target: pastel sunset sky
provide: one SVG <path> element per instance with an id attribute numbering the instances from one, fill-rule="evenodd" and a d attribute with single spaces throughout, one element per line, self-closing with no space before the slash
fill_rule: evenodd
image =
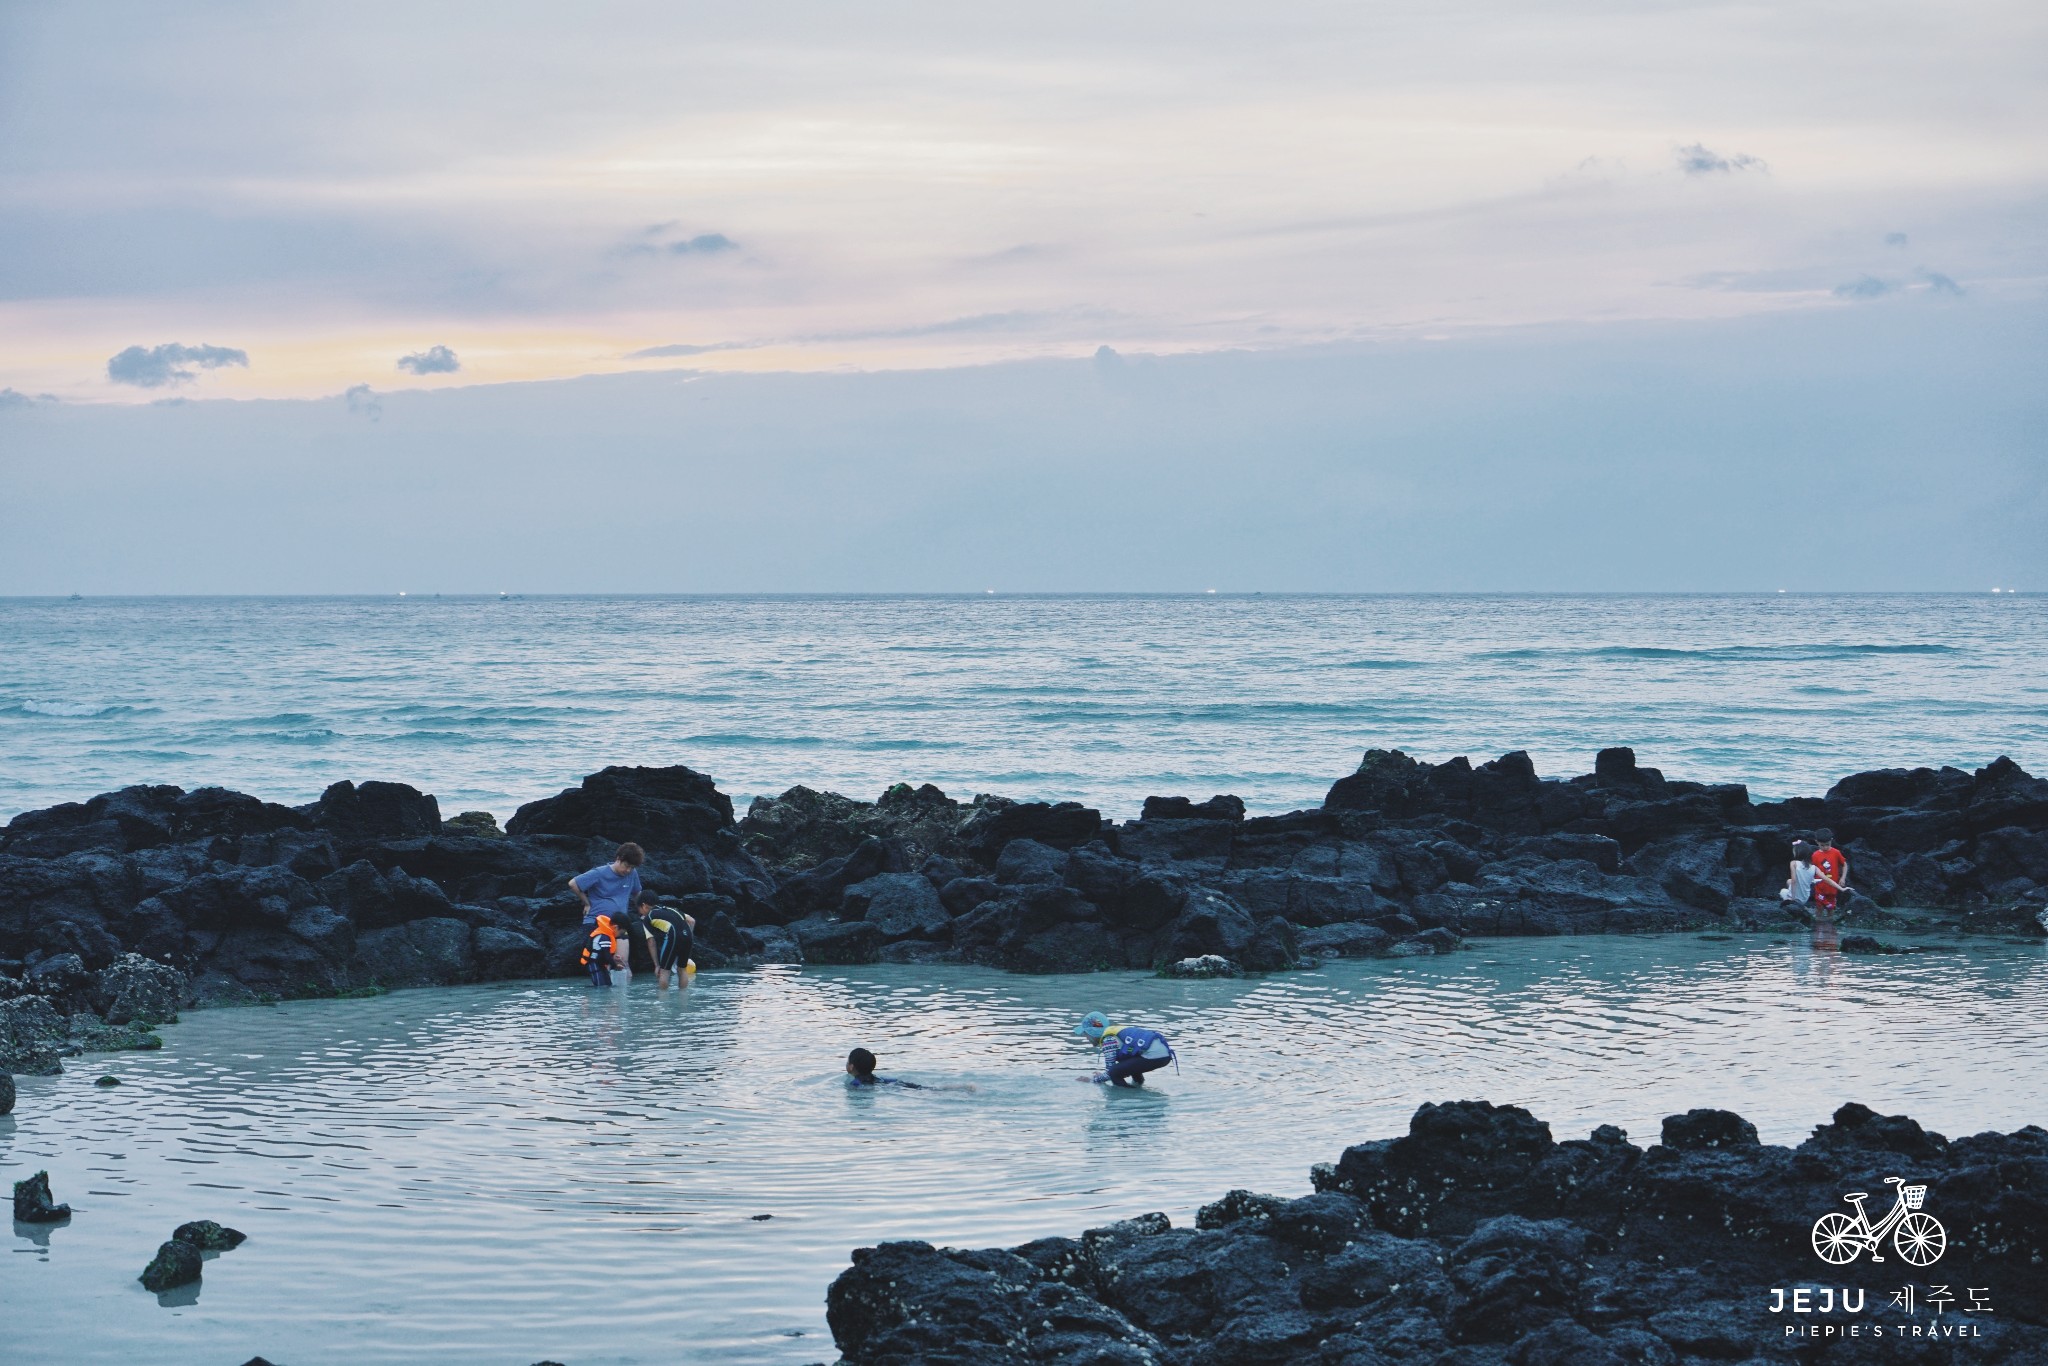
<path id="1" fill-rule="evenodd" d="M 1816 434 L 1797 393 L 1925 370 L 1925 355 L 1980 351 L 2038 376 L 2048 259 L 2048 8 L 2018 0 L 1955 3 L 1459 3 L 773 4 L 16 4 L 0 6 L 0 438 L 17 498 L 42 469 L 112 458 L 114 439 L 77 410 L 178 400 L 300 400 L 311 424 L 347 407 L 362 441 L 391 442 L 401 394 L 610 376 L 857 375 L 1116 356 L 1166 368 L 1193 356 L 1350 356 L 1366 369 L 1287 400 L 1293 421 L 1342 423 L 1374 357 L 1449 350 L 1470 359 L 1431 401 L 1458 409 L 1562 348 L 1595 375 L 1612 359 L 1669 361 L 1660 428 L 1745 389 L 1740 376 L 1686 389 L 1700 348 L 1741 357 L 1738 328 L 1790 328 L 1802 339 L 1749 350 L 1768 371 L 1771 441 Z M 2040 388 L 1976 373 L 1877 424 L 1892 434 L 1969 419 L 1999 508 L 2040 500 Z M 466 432 L 485 434 L 532 398 L 479 401 Z M 43 580 L 0 559 L 0 592 Z M 814 401 L 795 387 L 762 418 Z M 619 390 L 606 405 L 633 407 L 655 391 Z M 1139 437 L 1109 462 L 1150 459 Z M 944 439 L 911 424 L 910 445 Z"/>

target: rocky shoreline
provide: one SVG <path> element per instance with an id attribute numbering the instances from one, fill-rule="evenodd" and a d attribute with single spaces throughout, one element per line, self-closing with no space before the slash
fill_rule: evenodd
<path id="1" fill-rule="evenodd" d="M 961 1251 L 906 1241 L 859 1249 L 828 1291 L 828 1319 L 845 1366 L 1042 1363 L 1196 1366 L 1325 1363 L 1335 1366 L 1663 1366 L 1710 1362 L 1903 1360 L 2013 1366 L 2048 1361 L 2048 1133 L 2037 1127 L 1949 1140 L 1906 1118 L 1847 1104 L 1796 1149 L 1759 1145 L 1754 1127 L 1729 1111 L 1697 1110 L 1664 1120 L 1660 1143 L 1641 1149 L 1611 1125 L 1563 1143 L 1526 1110 L 1467 1101 L 1420 1107 L 1404 1137 L 1361 1144 L 1311 1172 L 1315 1194 L 1292 1200 L 1235 1190 L 1199 1211 L 1196 1229 L 1174 1229 L 1160 1213 L 1008 1250 Z M 1915 1266 L 1888 1241 L 1881 1264 L 1864 1255 L 1834 1266 L 1816 1255 L 1813 1225 L 1861 1190 L 1875 1222 L 1895 1203 L 1888 1176 L 1925 1186 L 1923 1214 L 1938 1221 L 1945 1241 L 1932 1262 L 1920 1243 Z"/>
<path id="2" fill-rule="evenodd" d="M 799 787 L 755 802 L 742 819 L 711 778 L 687 768 L 609 767 L 557 795 L 522 806 L 503 831 L 483 812 L 444 818 L 434 797 L 397 782 L 338 783 L 299 808 L 217 788 L 136 787 L 18 816 L 0 831 L 0 1071 L 48 1071 L 77 1049 L 155 1046 L 150 1028 L 181 1008 L 576 973 L 580 910 L 563 883 L 631 839 L 647 849 L 646 885 L 696 913 L 699 965 L 970 962 L 1026 972 L 1150 969 L 1204 974 L 1281 971 L 1330 957 L 1445 952 L 1466 936 L 1800 927 L 1775 898 L 1794 835 L 1829 825 L 1854 862 L 1850 924 L 1873 927 L 1910 910 L 1957 931 L 2040 937 L 2048 886 L 2048 784 L 2003 758 L 1979 770 L 1886 769 L 1845 778 L 1824 797 L 1756 804 L 1742 787 L 1669 780 L 1624 749 L 1607 749 L 1583 777 L 1545 780 L 1519 751 L 1476 766 L 1461 758 L 1434 765 L 1376 749 L 1314 809 L 1251 818 L 1236 796 L 1148 798 L 1138 819 L 1117 822 L 1076 803 L 1020 802 L 985 794 L 963 804 L 931 786 L 896 785 L 872 803 Z"/>

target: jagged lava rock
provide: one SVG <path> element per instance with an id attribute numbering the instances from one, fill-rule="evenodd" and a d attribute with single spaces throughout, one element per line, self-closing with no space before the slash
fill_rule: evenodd
<path id="1" fill-rule="evenodd" d="M 72 1212 L 69 1205 L 54 1203 L 47 1171 L 39 1171 L 28 1178 L 15 1182 L 13 1188 L 13 1219 L 25 1223 L 50 1223 L 69 1218 Z"/>
<path id="2" fill-rule="evenodd" d="M 202 1251 L 225 1251 L 237 1247 L 246 1240 L 246 1234 L 210 1220 L 197 1220 L 180 1225 L 173 1233 L 173 1241 L 187 1243 Z"/>
<path id="3" fill-rule="evenodd" d="M 1568 1142 L 1519 1107 L 1464 1101 L 1422 1106 L 1404 1136 L 1358 1145 L 1312 1173 L 1317 1193 L 1293 1200 L 1235 1190 L 1199 1212 L 1195 1230 L 1173 1229 L 1162 1214 L 1003 1250 L 962 1251 L 903 1241 L 859 1250 L 827 1294 L 828 1319 L 847 1366 L 951 1362 L 1140 1361 L 1166 1366 L 1317 1362 L 1365 1366 L 1588 1366 L 1721 1360 L 1836 1359 L 1833 1346 L 1788 1342 L 1786 1313 L 1772 1313 L 1772 1287 L 1852 1287 L 1886 1330 L 1908 1321 L 1882 1307 L 1901 1284 L 1977 1287 L 1994 1312 L 1978 1316 L 1968 1359 L 2014 1366 L 2048 1359 L 2048 1133 L 2036 1127 L 1948 1142 L 1907 1119 L 1846 1105 L 1796 1150 L 1758 1144 L 1748 1123 L 1732 1113 L 1700 1109 L 1665 1121 L 1670 1143 L 1640 1150 L 1610 1125 Z M 1826 1267 L 1811 1247 L 1812 1223 L 1885 1173 L 1924 1183 L 1950 1240 L 1938 1270 L 1901 1262 Z"/>
<path id="4" fill-rule="evenodd" d="M 95 1032 L 84 1017 L 105 1012 L 114 1026 L 166 1019 L 177 1005 L 576 971 L 580 906 L 563 884 L 631 838 L 649 850 L 644 883 L 663 898 L 716 897 L 732 928 L 704 962 L 798 961 L 822 929 L 778 930 L 798 922 L 866 924 L 819 940 L 825 959 L 976 962 L 1033 972 L 1163 968 L 1184 958 L 1221 955 L 1251 972 L 1281 971 L 1309 959 L 1443 950 L 1465 936 L 1778 927 L 1787 917 L 1776 899 L 1793 837 L 1828 824 L 1852 859 L 1859 932 L 1896 906 L 1941 909 L 1965 932 L 2048 935 L 2048 785 L 2004 758 L 1977 770 L 1897 769 L 1847 776 L 1825 796 L 1756 804 L 1739 785 L 1680 782 L 1611 747 L 1579 778 L 1542 778 L 1524 753 L 1426 764 L 1394 750 L 1370 750 L 1317 809 L 1249 818 L 1237 797 L 1149 797 L 1139 818 L 1113 824 L 1079 803 L 1022 802 L 985 794 L 964 806 L 932 786 L 895 785 L 873 804 L 800 788 L 757 802 L 741 824 L 711 778 L 685 767 L 608 767 L 558 795 L 525 805 L 496 838 L 481 821 L 443 822 L 435 798 L 400 782 L 341 783 L 297 810 L 219 789 L 137 787 L 15 818 L 0 836 L 0 997 L 42 998 L 73 1028 L 23 1042 L 33 1023 L 0 1021 L 0 1064 L 47 1073 L 65 1048 L 147 1040 Z"/>
<path id="5" fill-rule="evenodd" d="M 157 1252 L 138 1278 L 147 1290 L 161 1292 L 200 1280 L 204 1261 L 200 1249 L 192 1244 L 174 1239 L 161 1244 Z"/>

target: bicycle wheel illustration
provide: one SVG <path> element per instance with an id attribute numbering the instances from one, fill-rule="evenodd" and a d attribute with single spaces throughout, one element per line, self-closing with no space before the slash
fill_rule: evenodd
<path id="1" fill-rule="evenodd" d="M 1812 1244 L 1815 1251 L 1824 1261 L 1836 1265 L 1844 1265 L 1856 1260 L 1864 1248 L 1857 1221 L 1842 1213 L 1835 1212 L 1824 1215 L 1813 1225 Z"/>
<path id="2" fill-rule="evenodd" d="M 1905 1215 L 1893 1237 L 1893 1244 L 1899 1255 L 1908 1263 L 1917 1266 L 1928 1266 L 1939 1260 L 1945 1251 L 1946 1241 L 1945 1229 L 1933 1216 L 1920 1212 L 1912 1212 Z"/>

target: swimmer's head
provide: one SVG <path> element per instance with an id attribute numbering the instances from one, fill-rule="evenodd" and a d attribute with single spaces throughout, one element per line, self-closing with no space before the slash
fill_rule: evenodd
<path id="1" fill-rule="evenodd" d="M 1074 1033 L 1087 1037 L 1092 1041 L 1099 1041 L 1110 1026 L 1109 1018 L 1102 1012 L 1089 1012 L 1075 1028 Z"/>
<path id="2" fill-rule="evenodd" d="M 875 1056 L 868 1049 L 857 1047 L 849 1052 L 845 1069 L 847 1074 L 862 1080 L 872 1079 L 877 1063 Z"/>

